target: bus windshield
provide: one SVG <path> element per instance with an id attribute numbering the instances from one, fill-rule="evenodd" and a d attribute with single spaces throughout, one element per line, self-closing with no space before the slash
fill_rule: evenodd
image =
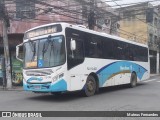
<path id="1" fill-rule="evenodd" d="M 28 42 L 24 43 L 24 68 L 45 68 L 58 66 L 64 64 L 65 60 L 65 46 L 64 37 L 62 36 L 49 36 L 46 38 L 44 38 L 33 41 L 29 40 Z"/>

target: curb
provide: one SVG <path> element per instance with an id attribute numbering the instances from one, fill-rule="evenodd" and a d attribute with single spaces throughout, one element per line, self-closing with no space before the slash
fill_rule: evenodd
<path id="1" fill-rule="evenodd" d="M 23 88 L 24 87 L 15 87 L 15 86 L 11 88 L 3 88 L 3 86 L 0 86 L 0 91 L 24 91 Z"/>

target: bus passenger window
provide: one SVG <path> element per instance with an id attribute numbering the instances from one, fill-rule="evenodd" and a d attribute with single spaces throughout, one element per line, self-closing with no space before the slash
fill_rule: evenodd
<path id="1" fill-rule="evenodd" d="M 70 48 L 70 44 L 71 40 L 72 39 L 68 38 L 68 46 L 67 44 L 68 48 L 67 46 L 68 50 L 68 58 L 67 56 L 68 62 L 68 69 L 70 69 L 77 65 L 81 64 L 84 60 L 84 54 L 83 45 L 83 41 L 79 39 L 74 38 L 74 39 L 76 42 L 76 49 L 75 50 L 71 50 Z"/>

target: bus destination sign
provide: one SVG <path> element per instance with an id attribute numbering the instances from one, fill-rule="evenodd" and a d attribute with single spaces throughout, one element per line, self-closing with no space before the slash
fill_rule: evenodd
<path id="1" fill-rule="evenodd" d="M 57 25 L 46 26 L 44 27 L 38 28 L 34 30 L 28 31 L 30 32 L 25 33 L 25 35 L 24 39 L 32 38 L 35 37 L 44 35 L 54 33 L 61 32 L 62 30 L 61 25 L 59 24 Z"/>

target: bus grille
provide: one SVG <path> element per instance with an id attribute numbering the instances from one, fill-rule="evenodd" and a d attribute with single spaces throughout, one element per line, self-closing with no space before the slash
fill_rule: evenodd
<path id="1" fill-rule="evenodd" d="M 43 76 L 50 75 L 54 72 L 53 71 L 49 69 L 50 70 L 37 70 L 27 71 L 25 72 L 27 76 Z"/>

